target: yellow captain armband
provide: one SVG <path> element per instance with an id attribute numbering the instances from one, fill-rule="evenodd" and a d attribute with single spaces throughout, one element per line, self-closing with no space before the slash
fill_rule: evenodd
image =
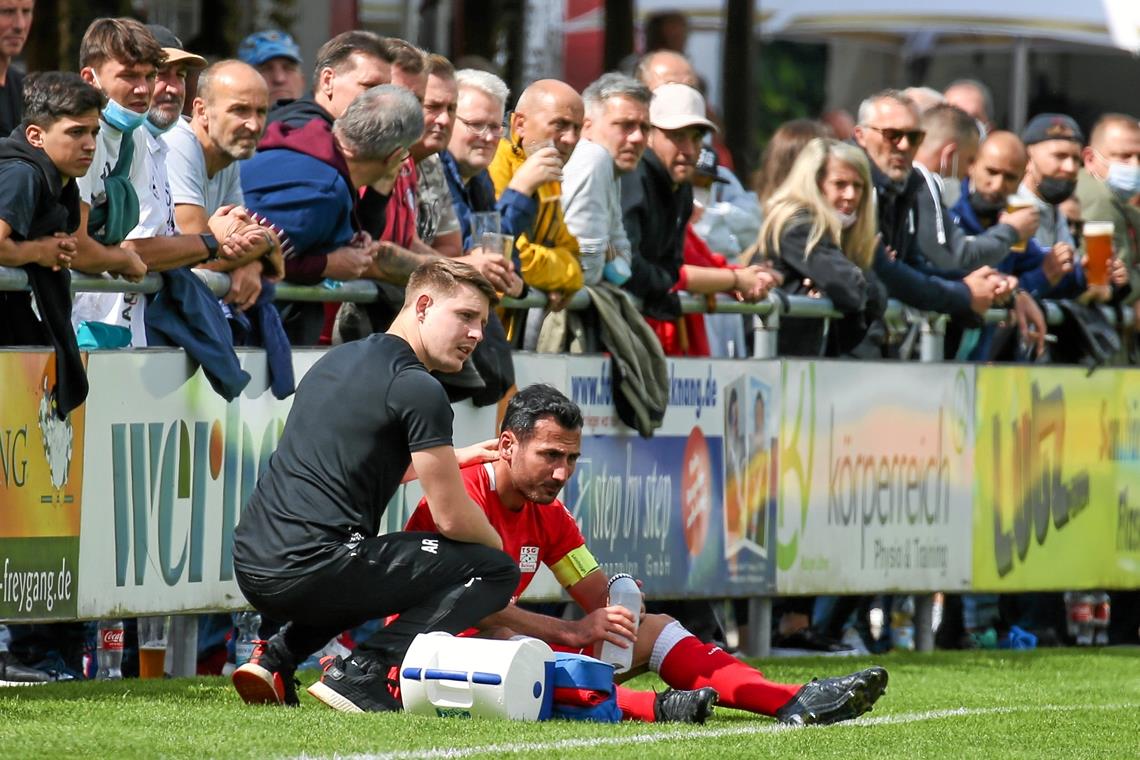
<path id="1" fill-rule="evenodd" d="M 584 544 L 567 553 L 562 559 L 550 566 L 552 572 L 559 583 L 563 588 L 568 588 L 574 585 L 599 566 L 597 561 Z"/>

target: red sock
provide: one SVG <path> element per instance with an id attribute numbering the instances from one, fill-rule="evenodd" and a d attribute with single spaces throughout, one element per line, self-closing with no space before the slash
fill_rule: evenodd
<path id="1" fill-rule="evenodd" d="M 617 692 L 617 703 L 622 712 L 622 720 L 636 720 L 646 722 L 655 722 L 654 706 L 657 693 L 650 691 L 637 691 L 621 686 L 616 686 Z"/>
<path id="2" fill-rule="evenodd" d="M 733 657 L 715 645 L 703 643 L 691 634 L 677 642 L 665 657 L 659 669 L 660 678 L 674 688 L 689 690 L 710 686 L 718 691 L 720 705 L 771 716 L 795 695 L 801 685 L 779 684 L 766 680 L 761 672 Z"/>

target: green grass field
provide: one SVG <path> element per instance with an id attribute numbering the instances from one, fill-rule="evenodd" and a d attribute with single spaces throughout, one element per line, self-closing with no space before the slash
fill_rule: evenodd
<path id="1" fill-rule="evenodd" d="M 528 723 L 411 717 L 400 714 L 348 715 L 333 712 L 303 693 L 300 709 L 246 707 L 223 678 L 154 681 L 86 682 L 0 690 L 0 757 L 7 759 L 52 757 L 179 758 L 324 758 L 354 756 L 402 758 L 515 757 L 535 758 L 656 757 L 740 758 L 744 757 L 897 758 L 1140 758 L 1140 649 L 1079 651 L 1071 650 L 890 655 L 877 658 L 794 659 L 766 663 L 765 672 L 774 680 L 796 681 L 881 664 L 890 670 L 890 688 L 872 713 L 853 723 L 798 729 L 779 728 L 773 720 L 719 707 L 706 726 L 635 724 L 604 725 L 570 722 Z M 644 688 L 661 686 L 654 676 L 643 676 L 632 684 Z M 303 672 L 305 686 L 317 675 Z"/>

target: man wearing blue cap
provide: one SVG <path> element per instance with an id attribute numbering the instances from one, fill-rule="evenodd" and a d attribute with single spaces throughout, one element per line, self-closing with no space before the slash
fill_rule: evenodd
<path id="1" fill-rule="evenodd" d="M 269 93 L 269 101 L 271 105 L 279 101 L 291 101 L 300 98 L 304 93 L 305 83 L 304 76 L 301 70 L 302 60 L 300 49 L 294 39 L 287 33 L 275 30 L 267 30 L 252 33 L 244 39 L 239 47 L 238 54 L 240 60 L 255 67 L 265 80 Z"/>

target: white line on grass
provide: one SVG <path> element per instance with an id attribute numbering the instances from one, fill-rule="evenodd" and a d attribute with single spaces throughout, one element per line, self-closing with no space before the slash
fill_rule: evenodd
<path id="1" fill-rule="evenodd" d="M 375 754 L 336 755 L 339 760 L 449 760 L 489 754 L 499 755 L 614 746 L 747 735 L 771 734 L 802 729 L 781 724 L 765 722 L 743 726 L 674 730 L 609 737 L 598 737 L 542 742 L 509 743 L 457 748 L 400 751 Z M 970 708 L 966 707 L 860 718 L 856 720 L 828 726 L 813 726 L 805 730 L 818 730 L 881 725 L 895 725 L 950 718 L 1029 712 L 1112 711 L 1140 708 L 1137 704 L 1111 704 L 1107 705 L 1055 705 Z M 302 755 L 297 760 L 318 760 L 314 756 Z"/>

